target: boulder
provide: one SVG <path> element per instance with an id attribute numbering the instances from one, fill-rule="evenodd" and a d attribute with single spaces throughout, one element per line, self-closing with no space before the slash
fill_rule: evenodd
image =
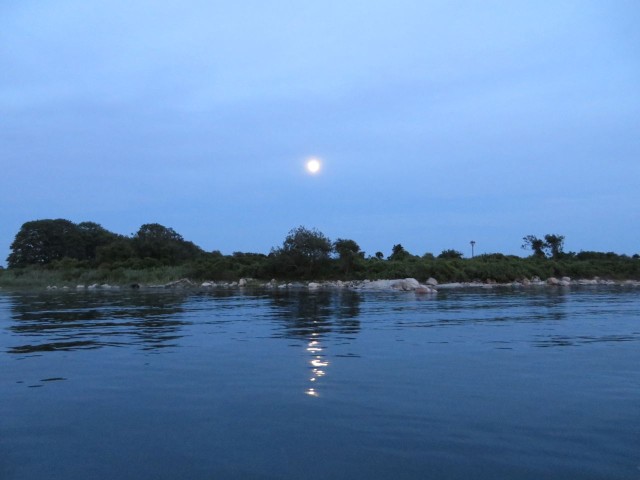
<path id="1" fill-rule="evenodd" d="M 412 278 L 407 278 L 402 280 L 395 280 L 391 282 L 391 288 L 398 290 L 407 291 L 413 291 L 420 287 L 420 283 L 416 279 Z"/>
<path id="2" fill-rule="evenodd" d="M 415 289 L 415 293 L 420 294 L 432 294 L 437 293 L 437 291 L 429 286 L 427 285 L 422 285 Z"/>
<path id="3" fill-rule="evenodd" d="M 388 280 L 377 280 L 373 281 L 364 281 L 363 283 L 363 287 L 369 289 L 383 290 L 390 289 L 391 287 L 392 281 Z"/>
<path id="4" fill-rule="evenodd" d="M 556 286 L 559 285 L 559 281 L 557 278 L 553 277 L 549 277 L 546 281 L 547 285 L 552 285 Z"/>
<path id="5" fill-rule="evenodd" d="M 438 281 L 435 278 L 431 277 L 426 281 L 426 285 L 432 286 L 436 286 L 438 285 Z"/>

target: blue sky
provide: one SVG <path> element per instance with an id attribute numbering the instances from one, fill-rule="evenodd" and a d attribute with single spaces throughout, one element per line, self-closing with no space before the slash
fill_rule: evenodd
<path id="1" fill-rule="evenodd" d="M 353 238 L 371 255 L 379 250 L 388 255 L 397 242 L 416 255 L 451 248 L 470 254 L 469 240 L 476 240 L 476 253 L 499 252 L 526 255 L 520 247 L 524 235 L 564 234 L 567 251 L 594 250 L 632 254 L 640 252 L 640 207 L 640 4 L 636 1 L 322 1 L 152 1 L 26 0 L 0 3 L 0 258 L 5 259 L 14 236 L 25 221 L 46 218 L 94 221 L 115 232 L 130 235 L 144 223 L 156 222 L 170 227 L 207 250 L 269 252 L 295 226 L 316 227 L 331 238 Z M 321 175 L 306 175 L 303 161 L 313 154 L 324 161 Z"/>

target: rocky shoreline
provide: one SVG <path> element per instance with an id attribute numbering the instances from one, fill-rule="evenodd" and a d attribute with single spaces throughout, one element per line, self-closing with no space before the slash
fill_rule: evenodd
<path id="1" fill-rule="evenodd" d="M 243 278 L 238 281 L 228 282 L 195 282 L 188 279 L 182 279 L 159 285 L 148 285 L 134 284 L 126 286 L 104 284 L 78 285 L 74 288 L 68 287 L 47 286 L 46 290 L 105 290 L 134 289 L 154 290 L 171 289 L 188 289 L 199 290 L 259 288 L 271 290 L 300 289 L 306 289 L 310 291 L 332 289 L 346 289 L 366 291 L 386 291 L 413 292 L 417 294 L 434 295 L 440 290 L 471 288 L 491 289 L 496 288 L 519 288 L 540 287 L 563 288 L 581 286 L 617 286 L 640 287 L 640 280 L 629 280 L 617 281 L 599 278 L 587 279 L 572 279 L 568 277 L 557 278 L 551 277 L 544 280 L 537 277 L 506 283 L 499 283 L 489 280 L 485 282 L 476 281 L 470 282 L 439 283 L 436 279 L 430 278 L 421 284 L 416 278 L 372 280 L 289 282 L 278 281 L 274 279 L 267 282 L 249 278 Z"/>

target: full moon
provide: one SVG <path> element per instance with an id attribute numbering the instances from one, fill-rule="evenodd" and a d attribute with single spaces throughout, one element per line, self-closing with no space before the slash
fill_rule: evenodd
<path id="1" fill-rule="evenodd" d="M 306 167 L 309 173 L 314 174 L 318 173 L 321 167 L 321 162 L 317 159 L 313 158 L 313 159 L 308 160 L 306 164 Z"/>

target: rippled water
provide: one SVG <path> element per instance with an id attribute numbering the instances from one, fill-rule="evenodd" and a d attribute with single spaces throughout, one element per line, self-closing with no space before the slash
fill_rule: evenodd
<path id="1" fill-rule="evenodd" d="M 188 293 L 166 292 L 0 292 L 0 479 L 426 479 L 640 479 L 640 290 L 600 287 L 596 289 L 468 290 L 442 292 L 435 298 L 402 293 L 326 292 L 232 292 Z"/>

